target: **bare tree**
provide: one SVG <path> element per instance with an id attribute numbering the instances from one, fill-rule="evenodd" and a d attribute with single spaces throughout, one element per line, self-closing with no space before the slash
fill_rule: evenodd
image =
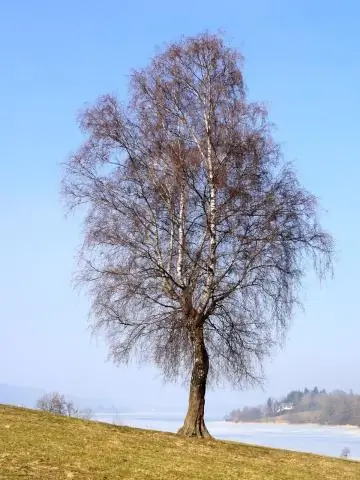
<path id="1" fill-rule="evenodd" d="M 40 410 L 47 411 L 53 413 L 61 415 L 68 415 L 69 409 L 71 406 L 67 401 L 64 395 L 56 392 L 45 394 L 40 397 L 37 401 L 36 407 Z"/>
<path id="2" fill-rule="evenodd" d="M 239 53 L 225 46 L 222 38 L 206 33 L 171 45 L 155 57 L 147 68 L 132 73 L 129 104 L 123 107 L 113 95 L 104 96 L 80 114 L 79 123 L 87 138 L 65 165 L 63 192 L 70 207 L 85 206 L 84 238 L 79 267 L 79 281 L 88 288 L 92 300 L 91 313 L 95 329 L 106 334 L 114 362 L 126 362 L 134 355 L 141 360 L 152 361 L 163 370 L 166 378 L 174 379 L 186 373 L 191 375 L 188 411 L 180 435 L 209 437 L 204 421 L 205 392 L 208 379 L 223 379 L 240 386 L 260 379 L 263 360 L 283 337 L 298 299 L 298 289 L 310 258 L 320 277 L 331 269 L 332 238 L 319 227 L 316 216 L 317 205 L 315 197 L 302 188 L 291 166 L 283 162 L 279 147 L 274 140 L 265 108 L 260 104 L 247 102 L 241 66 L 242 59 Z"/>
<path id="3" fill-rule="evenodd" d="M 62 394 L 58 392 L 53 392 L 51 393 L 45 394 L 37 400 L 36 408 L 45 411 L 61 415 L 86 419 L 90 419 L 92 417 L 92 413 L 91 409 L 82 409 L 78 408 L 72 400 L 68 399 Z"/>

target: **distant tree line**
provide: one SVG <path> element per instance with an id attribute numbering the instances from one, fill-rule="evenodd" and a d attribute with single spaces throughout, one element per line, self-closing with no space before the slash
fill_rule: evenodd
<path id="1" fill-rule="evenodd" d="M 295 390 L 290 392 L 281 399 L 276 399 L 269 397 L 266 404 L 253 407 L 246 407 L 234 410 L 226 417 L 226 420 L 238 422 L 263 421 L 268 421 L 275 418 L 290 423 L 314 423 L 326 425 L 351 425 L 360 426 L 360 395 L 340 390 L 335 390 L 327 393 L 324 389 L 320 390 L 316 387 L 313 389 Z"/>

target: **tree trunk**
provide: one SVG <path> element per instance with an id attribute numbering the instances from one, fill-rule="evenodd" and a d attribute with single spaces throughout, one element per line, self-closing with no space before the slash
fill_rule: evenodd
<path id="1" fill-rule="evenodd" d="M 209 367 L 209 360 L 204 340 L 203 329 L 203 325 L 196 327 L 194 338 L 194 362 L 191 379 L 189 397 L 188 409 L 183 426 L 179 429 L 178 434 L 182 436 L 192 437 L 212 438 L 206 427 L 204 419 L 205 399 L 206 385 Z"/>

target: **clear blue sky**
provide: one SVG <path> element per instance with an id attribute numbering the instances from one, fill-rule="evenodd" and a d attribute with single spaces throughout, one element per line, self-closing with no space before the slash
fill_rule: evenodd
<path id="1" fill-rule="evenodd" d="M 164 387 L 156 371 L 150 368 L 117 368 L 105 362 L 106 348 L 102 341 L 91 340 L 87 328 L 88 300 L 73 291 L 70 283 L 76 248 L 80 241 L 79 219 L 65 219 L 59 197 L 60 163 L 82 141 L 75 122 L 76 111 L 86 102 L 93 102 L 99 94 L 116 91 L 125 101 L 130 68 L 144 66 L 161 43 L 206 30 L 224 30 L 228 42 L 242 51 L 246 58 L 245 70 L 250 98 L 267 101 L 271 118 L 278 126 L 277 135 L 289 160 L 294 160 L 303 183 L 318 196 L 325 211 L 322 215 L 323 225 L 332 232 L 337 242 L 336 279 L 320 287 L 310 275 L 305 284 L 305 311 L 296 314 L 285 348 L 266 364 L 267 381 L 265 391 L 237 392 L 222 390 L 209 394 L 209 407 L 219 405 L 234 406 L 261 400 L 269 394 L 279 395 L 293 388 L 308 386 L 360 390 L 359 369 L 359 349 L 360 327 L 358 301 L 359 296 L 360 174 L 359 150 L 360 72 L 360 5 L 355 1 L 330 2 L 305 0 L 301 2 L 256 0 L 244 2 L 239 0 L 166 2 L 157 0 L 127 1 L 112 0 L 88 1 L 3 0 L 0 4 L 0 226 L 0 383 L 34 386 L 82 396 L 107 396 L 134 405 L 146 402 L 155 405 L 171 404 L 185 408 L 187 390 L 174 386 Z"/>

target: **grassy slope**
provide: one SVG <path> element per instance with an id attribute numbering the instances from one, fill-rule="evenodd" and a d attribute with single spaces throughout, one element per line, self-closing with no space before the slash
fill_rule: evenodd
<path id="1" fill-rule="evenodd" d="M 115 426 L 107 424 L 73 419 L 25 409 L 0 405 L 0 479 L 82 479 L 108 479 L 197 479 L 296 480 L 331 480 L 360 479 L 360 463 L 291 452 L 219 441 L 204 441 L 196 439 L 184 439 L 171 434 Z"/>

